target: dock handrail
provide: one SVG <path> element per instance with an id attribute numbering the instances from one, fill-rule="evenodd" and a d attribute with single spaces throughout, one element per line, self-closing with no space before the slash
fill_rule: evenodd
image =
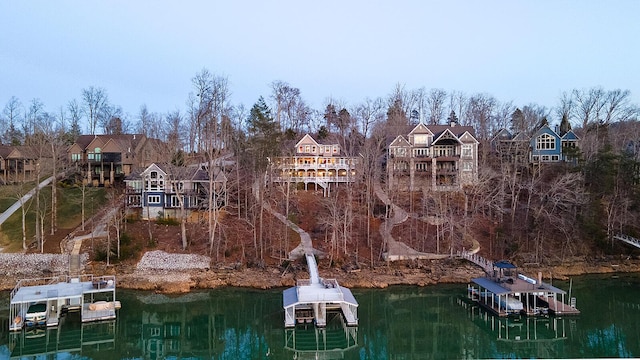
<path id="1" fill-rule="evenodd" d="M 98 281 L 107 281 L 112 280 L 115 285 L 115 276 L 113 275 L 94 276 L 93 274 L 84 274 L 77 276 L 61 275 L 50 277 L 23 279 L 19 280 L 16 285 L 13 289 L 10 294 L 10 299 L 13 299 L 18 290 L 24 286 L 28 286 L 45 285 L 57 283 L 62 282 L 71 282 L 71 279 L 78 279 L 79 282 Z"/>
<path id="2" fill-rule="evenodd" d="M 464 251 L 457 251 L 457 256 L 465 259 L 481 267 L 486 273 L 490 275 L 493 270 L 493 261 L 487 259 L 475 253 Z"/>

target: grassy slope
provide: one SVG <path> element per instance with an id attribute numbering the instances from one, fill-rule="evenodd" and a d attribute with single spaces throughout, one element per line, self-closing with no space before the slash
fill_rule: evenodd
<path id="1" fill-rule="evenodd" d="M 81 208 L 82 190 L 78 187 L 68 187 L 66 188 L 58 188 L 58 228 L 69 229 L 77 227 L 81 224 Z M 3 247 L 5 252 L 16 252 L 22 250 L 22 213 L 19 209 L 0 227 L 0 247 Z M 88 218 L 106 202 L 106 189 L 87 187 L 86 193 L 85 216 Z M 27 186 L 23 189 L 17 185 L 0 187 L 0 196 L 3 200 L 0 204 L 0 209 L 5 209 L 17 200 L 16 194 L 28 192 Z M 33 197 L 26 205 L 28 209 L 26 216 L 27 242 L 32 241 L 35 233 L 35 201 Z M 50 227 L 51 187 L 45 187 L 41 193 L 41 206 L 46 209 L 47 215 L 45 222 L 45 234 Z"/>

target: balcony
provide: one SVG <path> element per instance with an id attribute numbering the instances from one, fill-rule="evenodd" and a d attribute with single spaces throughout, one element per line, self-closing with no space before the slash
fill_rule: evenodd
<path id="1" fill-rule="evenodd" d="M 281 182 L 304 183 L 319 182 L 330 183 L 341 183 L 354 182 L 356 177 L 354 176 L 273 176 L 272 179 L 273 182 Z"/>

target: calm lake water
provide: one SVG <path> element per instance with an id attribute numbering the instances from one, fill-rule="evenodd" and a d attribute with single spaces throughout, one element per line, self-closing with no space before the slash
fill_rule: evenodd
<path id="1" fill-rule="evenodd" d="M 338 317 L 331 319 L 325 330 L 312 328 L 284 329 L 281 290 L 265 291 L 234 289 L 204 291 L 173 297 L 144 292 L 120 290 L 117 295 L 123 306 L 116 321 L 85 324 L 69 321 L 57 329 L 48 329 L 37 332 L 8 333 L 8 293 L 1 293 L 0 324 L 0 359 L 306 359 L 424 359 L 640 357 L 640 274 L 614 276 L 586 276 L 572 279 L 572 292 L 582 313 L 579 317 L 499 319 L 462 300 L 466 294 L 466 284 L 424 287 L 397 287 L 381 290 L 352 290 L 359 303 L 359 327 L 344 327 Z M 557 286 L 568 291 L 568 282 L 553 282 Z"/>

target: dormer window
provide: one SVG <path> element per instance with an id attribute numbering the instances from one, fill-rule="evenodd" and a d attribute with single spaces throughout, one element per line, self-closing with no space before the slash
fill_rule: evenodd
<path id="1" fill-rule="evenodd" d="M 159 176 L 158 175 L 157 171 L 152 171 L 150 174 L 150 178 L 155 179 Z"/>

